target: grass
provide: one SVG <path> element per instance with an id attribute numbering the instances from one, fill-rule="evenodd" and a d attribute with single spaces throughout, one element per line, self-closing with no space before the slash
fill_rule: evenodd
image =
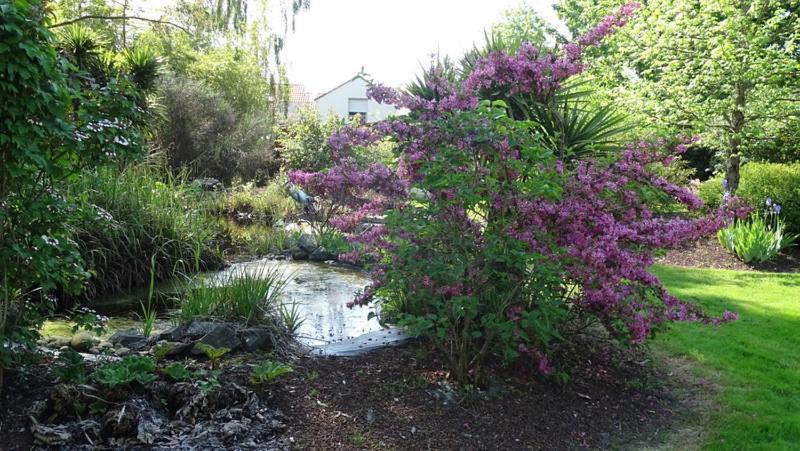
<path id="1" fill-rule="evenodd" d="M 256 188 L 250 183 L 237 186 L 228 190 L 216 193 L 207 193 L 206 202 L 211 212 L 217 215 L 235 218 L 240 214 L 250 215 L 251 219 L 264 223 L 271 224 L 296 214 L 298 210 L 297 205 L 283 185 L 284 177 L 277 176 L 264 188 Z"/>
<path id="2" fill-rule="evenodd" d="M 261 256 L 273 253 L 278 253 L 289 249 L 289 245 L 291 233 L 282 228 L 268 226 L 261 224 L 252 224 L 244 226 L 240 225 L 233 221 L 225 219 L 220 219 L 226 234 L 230 237 L 230 241 L 233 246 L 244 249 L 248 252 Z"/>
<path id="3" fill-rule="evenodd" d="M 186 323 L 197 317 L 213 317 L 243 321 L 247 323 L 259 323 L 280 318 L 279 311 L 282 293 L 288 280 L 279 268 L 269 269 L 262 268 L 254 273 L 242 269 L 230 272 L 221 280 L 217 278 L 191 282 L 184 292 L 180 294 L 180 311 L 178 317 L 180 322 Z"/>
<path id="4" fill-rule="evenodd" d="M 675 325 L 671 331 L 661 334 L 651 345 L 656 352 L 688 359 L 699 377 L 712 379 L 722 387 L 715 400 L 720 408 L 709 413 L 708 437 L 704 447 L 708 449 L 744 449 L 753 450 L 800 449 L 800 326 L 800 274 L 781 274 L 691 269 L 657 266 L 653 270 L 662 280 L 671 292 L 681 298 L 695 300 L 710 313 L 719 314 L 727 308 L 740 314 L 740 320 L 715 328 L 698 324 L 684 323 Z"/>
<path id="5" fill-rule="evenodd" d="M 218 268 L 223 261 L 216 242 L 219 226 L 200 205 L 201 194 L 198 188 L 186 182 L 185 178 L 172 176 L 156 158 L 121 170 L 99 170 L 93 173 L 86 172 L 66 183 L 65 191 L 68 201 L 87 213 L 80 222 L 72 225 L 74 238 L 92 276 L 82 297 L 89 300 L 105 295 L 129 291 L 148 285 L 154 261 L 156 281 L 162 281 L 171 277 L 176 270 L 187 273 Z"/>

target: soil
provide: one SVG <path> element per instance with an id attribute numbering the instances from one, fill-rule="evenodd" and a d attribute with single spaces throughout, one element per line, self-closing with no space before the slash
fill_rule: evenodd
<path id="1" fill-rule="evenodd" d="M 418 343 L 400 348 L 389 348 L 350 358 L 296 357 L 292 363 L 294 371 L 260 391 L 247 386 L 248 362 L 262 357 L 242 355 L 224 362 L 219 393 L 206 399 L 190 418 L 178 418 L 183 407 L 197 400 L 185 390 L 177 390 L 180 384 L 153 383 L 146 393 L 134 392 L 124 404 L 132 409 L 143 399 L 166 400 L 163 415 L 169 419 L 170 436 L 156 438 L 156 449 L 175 449 L 175 444 L 198 446 L 197 431 L 210 431 L 210 441 L 202 444 L 203 449 L 505 449 L 584 449 L 627 448 L 656 443 L 684 402 L 662 383 L 666 376 L 653 368 L 646 352 L 637 350 L 621 351 L 598 343 L 582 344 L 560 356 L 574 367 L 568 380 L 559 384 L 556 376 L 544 377 L 520 367 L 490 369 L 492 383 L 466 390 L 454 388 L 439 353 Z M 62 395 L 64 388 L 44 373 L 45 361 L 25 372 L 9 375 L 5 391 L 0 398 L 0 440 L 3 449 L 30 449 L 41 445 L 33 437 L 30 412 Z M 120 425 L 120 419 L 134 415 L 119 409 L 94 419 L 102 428 L 91 448 L 131 447 L 153 449 L 136 443 L 135 427 L 128 438 L 103 439 L 105 424 Z M 70 449 L 90 446 L 87 440 L 66 446 Z M 66 418 L 54 423 L 72 422 L 74 428 L 80 418 Z M 254 406 L 260 406 L 257 415 L 242 415 Z M 52 419 L 50 411 L 37 417 Z M 150 403 L 158 411 L 158 401 Z M 226 435 L 233 428 L 237 434 Z"/>
<path id="2" fill-rule="evenodd" d="M 756 271 L 780 273 L 795 273 L 800 272 L 800 246 L 794 246 L 781 252 L 773 261 L 762 263 L 745 263 L 740 260 L 723 248 L 715 238 L 705 238 L 694 242 L 687 243 L 680 248 L 668 251 L 666 255 L 655 259 L 656 263 L 684 267 L 725 269 L 745 271 Z"/>
<path id="3" fill-rule="evenodd" d="M 504 449 L 602 449 L 651 442 L 669 423 L 680 403 L 662 384 L 663 379 L 651 367 L 645 353 L 633 352 L 612 356 L 613 352 L 593 352 L 591 357 L 583 350 L 572 357 L 578 365 L 567 383 L 559 384 L 552 378 L 543 378 L 519 368 L 495 369 L 493 382 L 482 390 L 458 391 L 449 383 L 442 360 L 435 353 L 419 348 L 408 347 L 399 349 L 385 349 L 353 358 L 317 358 L 298 362 L 298 369 L 277 395 L 279 407 L 293 420 L 289 424 L 290 441 L 299 449 Z"/>

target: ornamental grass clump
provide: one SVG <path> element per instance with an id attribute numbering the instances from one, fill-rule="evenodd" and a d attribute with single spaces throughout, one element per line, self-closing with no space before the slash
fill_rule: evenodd
<path id="1" fill-rule="evenodd" d="M 446 350 L 452 375 L 461 382 L 479 380 L 487 358 L 495 357 L 507 362 L 522 359 L 547 375 L 560 365 L 552 360 L 561 343 L 568 342 L 579 332 L 597 323 L 621 343 L 640 344 L 672 320 L 702 321 L 715 324 L 736 318 L 730 311 L 718 318 L 707 316 L 700 308 L 669 295 L 657 277 L 648 272 L 654 251 L 714 233 L 741 211 L 736 198 L 712 214 L 700 215 L 701 201 L 690 192 L 653 172 L 654 165 L 669 166 L 692 139 L 634 143 L 601 158 L 562 158 L 570 155 L 555 147 L 539 127 L 510 105 L 517 94 L 546 106 L 568 78 L 582 72 L 581 53 L 624 24 L 639 5 L 631 3 L 559 53 L 548 53 L 525 44 L 514 54 L 499 50 L 482 57 L 461 84 L 451 82 L 438 67 L 424 76 L 424 97 L 375 85 L 368 92 L 373 100 L 407 108 L 410 114 L 380 122 L 371 127 L 344 128 L 329 138 L 334 166 L 323 172 L 290 171 L 289 178 L 318 199 L 329 199 L 342 207 L 330 223 L 347 236 L 354 250 L 339 256 L 342 261 L 369 261 L 372 284 L 357 296 L 352 305 L 381 302 L 382 314 L 415 334 L 425 336 Z M 361 165 L 350 155 L 358 149 L 387 138 L 396 142 L 397 169 L 378 164 Z M 687 210 L 694 215 L 680 218 L 658 216 L 651 206 L 668 204 Z M 363 228 L 360 224 L 367 215 L 384 215 L 386 223 Z"/>
<path id="2" fill-rule="evenodd" d="M 197 317 L 213 317 L 250 323 L 269 323 L 280 317 L 279 310 L 284 289 L 288 280 L 279 268 L 262 268 L 253 272 L 241 268 L 232 271 L 221 277 L 190 282 L 187 288 L 180 295 L 180 303 L 179 319 L 183 324 Z"/>
<path id="3" fill-rule="evenodd" d="M 781 206 L 768 198 L 766 202 L 766 213 L 755 212 L 745 219 L 739 219 L 719 231 L 717 235 L 719 241 L 724 248 L 746 263 L 757 262 L 762 263 L 774 259 L 780 251 L 793 245 L 798 238 L 798 235 L 786 234 L 784 222 L 779 217 Z"/>

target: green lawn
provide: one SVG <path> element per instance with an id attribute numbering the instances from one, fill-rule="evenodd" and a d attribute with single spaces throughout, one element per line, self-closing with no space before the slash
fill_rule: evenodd
<path id="1" fill-rule="evenodd" d="M 693 362 L 698 376 L 712 379 L 722 387 L 717 399 L 719 410 L 711 413 L 708 442 L 704 444 L 710 449 L 800 449 L 800 275 L 690 269 L 658 266 L 653 269 L 673 294 L 683 299 L 693 299 L 716 315 L 727 308 L 740 314 L 740 320 L 717 328 L 696 324 L 676 324 L 671 331 L 662 334 L 653 341 L 653 348 L 668 355 L 684 357 Z"/>

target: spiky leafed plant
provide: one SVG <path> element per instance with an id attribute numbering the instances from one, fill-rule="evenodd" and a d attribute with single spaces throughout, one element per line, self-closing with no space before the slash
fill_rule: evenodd
<path id="1" fill-rule="evenodd" d="M 615 110 L 609 105 L 600 105 L 591 100 L 592 91 L 581 88 L 584 83 L 574 82 L 560 88 L 548 98 L 540 98 L 530 94 L 521 94 L 509 96 L 495 92 L 483 92 L 481 98 L 502 99 L 509 105 L 511 116 L 518 120 L 530 120 L 538 124 L 550 147 L 561 160 L 568 161 L 593 153 L 606 153 L 620 148 L 623 133 L 631 129 L 624 115 Z M 468 76 L 474 69 L 477 61 L 493 53 L 502 52 L 513 54 L 517 52 L 522 44 L 521 40 L 487 33 L 482 47 L 476 46 L 465 54 L 460 61 L 460 72 L 462 77 Z M 544 54 L 554 51 L 549 49 Z"/>
<path id="2" fill-rule="evenodd" d="M 510 99 L 513 113 L 521 118 L 534 121 L 539 127 L 552 150 L 563 160 L 573 160 L 589 154 L 606 153 L 620 148 L 622 135 L 631 129 L 625 115 L 617 111 L 610 105 L 599 105 L 590 100 L 591 92 L 576 90 L 577 86 L 563 88 L 545 103 L 533 98 L 524 96 L 516 96 Z"/>
<path id="3" fill-rule="evenodd" d="M 144 46 L 140 46 L 132 49 L 125 49 L 121 54 L 122 65 L 125 71 L 130 75 L 131 79 L 139 89 L 145 92 L 149 92 L 153 89 L 162 69 L 162 58 L 153 51 L 150 47 Z"/>
<path id="4" fill-rule="evenodd" d="M 91 29 L 80 24 L 73 24 L 66 27 L 58 33 L 58 50 L 79 68 L 92 73 L 100 67 L 101 57 L 105 44 L 101 36 Z"/>

